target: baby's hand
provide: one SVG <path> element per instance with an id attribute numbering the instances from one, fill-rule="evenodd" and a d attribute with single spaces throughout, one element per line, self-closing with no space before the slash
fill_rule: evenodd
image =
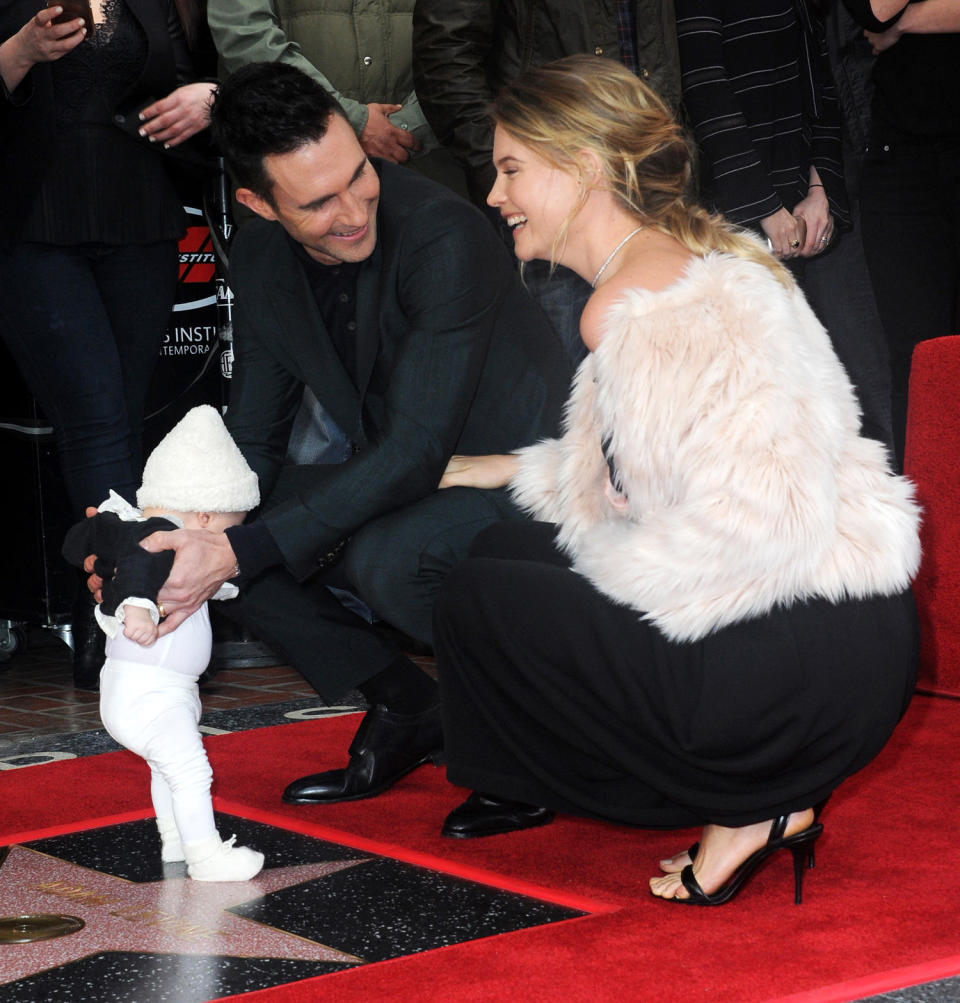
<path id="1" fill-rule="evenodd" d="M 129 605 L 124 607 L 124 622 L 123 633 L 129 639 L 142 646 L 151 646 L 156 642 L 158 635 L 158 627 L 153 621 L 148 610 L 142 607 Z"/>

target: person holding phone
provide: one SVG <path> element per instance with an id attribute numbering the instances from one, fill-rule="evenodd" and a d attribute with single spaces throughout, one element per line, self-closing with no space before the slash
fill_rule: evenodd
<path id="1" fill-rule="evenodd" d="M 4 276 L 0 332 L 30 389 L 53 426 L 66 487 L 77 518 L 114 488 L 132 502 L 141 470 L 141 429 L 146 393 L 175 297 L 177 274 L 177 242 L 185 229 L 184 213 L 164 155 L 207 126 L 214 83 L 195 82 L 190 53 L 174 0 L 96 0 L 74 16 L 60 2 L 44 8 L 39 0 L 0 0 L 0 275 Z M 102 656 L 88 593 L 82 588 L 74 618 L 75 682 L 94 688 Z"/>

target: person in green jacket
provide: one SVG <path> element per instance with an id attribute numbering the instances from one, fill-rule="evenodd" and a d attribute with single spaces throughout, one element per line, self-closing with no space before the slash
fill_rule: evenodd
<path id="1" fill-rule="evenodd" d="M 208 0 L 208 21 L 224 72 L 231 73 L 248 63 L 280 61 L 295 66 L 320 83 L 341 104 L 367 155 L 411 165 L 424 174 L 463 192 L 465 182 L 451 155 L 439 145 L 419 105 L 412 79 L 412 20 L 414 0 L 325 0 L 321 3 L 304 0 Z"/>

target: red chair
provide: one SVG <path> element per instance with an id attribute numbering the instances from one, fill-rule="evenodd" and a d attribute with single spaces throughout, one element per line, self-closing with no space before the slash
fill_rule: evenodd
<path id="1" fill-rule="evenodd" d="M 921 535 L 923 558 L 913 589 L 919 616 L 921 639 L 918 690 L 960 697 L 960 335 L 923 341 L 914 350 L 910 380 L 905 448 L 905 472 L 916 484 L 917 494 L 924 511 Z"/>

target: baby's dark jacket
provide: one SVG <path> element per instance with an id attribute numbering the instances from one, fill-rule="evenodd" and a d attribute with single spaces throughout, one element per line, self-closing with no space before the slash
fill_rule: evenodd
<path id="1" fill-rule="evenodd" d="M 143 521 L 123 521 L 116 514 L 107 512 L 83 520 L 68 531 L 62 550 L 67 561 L 81 569 L 86 556 L 97 554 L 96 572 L 104 579 L 102 613 L 111 616 L 115 615 L 117 605 L 130 597 L 146 598 L 154 602 L 173 565 L 174 554 L 172 550 L 150 553 L 139 546 L 139 541 L 154 532 L 177 529 L 176 524 L 162 517 L 153 517 Z"/>

